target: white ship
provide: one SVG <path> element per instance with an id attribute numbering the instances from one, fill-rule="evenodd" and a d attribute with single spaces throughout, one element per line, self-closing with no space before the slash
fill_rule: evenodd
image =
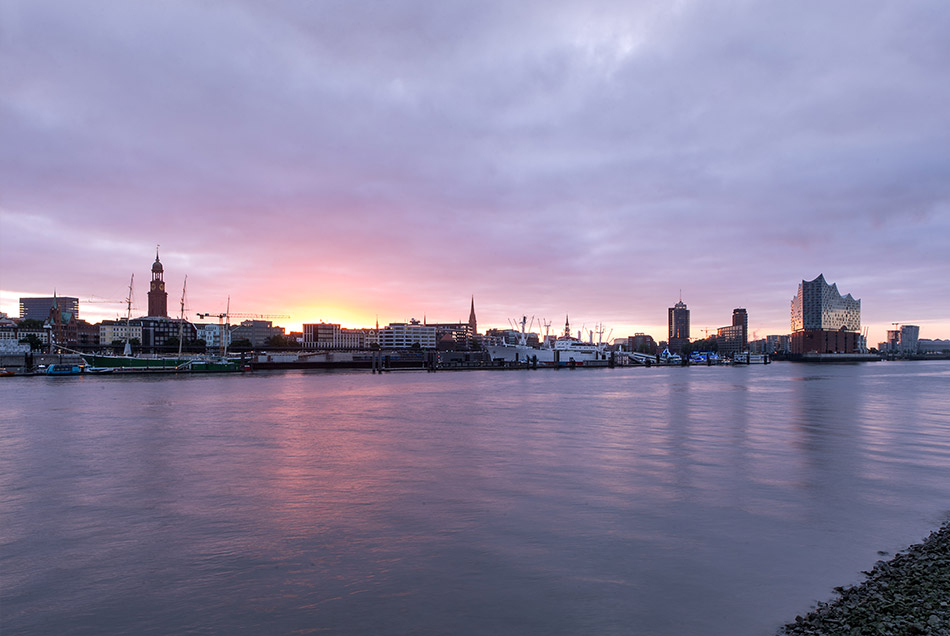
<path id="1" fill-rule="evenodd" d="M 770 359 L 768 354 L 761 354 L 746 352 L 738 353 L 733 355 L 732 362 L 734 365 L 765 364 L 770 364 Z"/>
<path id="2" fill-rule="evenodd" d="M 564 334 L 552 341 L 546 336 L 541 347 L 533 347 L 527 344 L 527 334 L 525 330 L 527 318 L 523 317 L 520 322 L 521 328 L 517 344 L 506 343 L 486 346 L 492 360 L 501 360 L 508 363 L 521 363 L 540 366 L 605 366 L 610 358 L 605 342 L 593 342 L 594 331 L 590 331 L 590 341 L 584 341 L 571 335 L 569 320 L 566 320 Z M 603 328 L 598 333 L 602 336 Z M 545 323 L 547 327 L 551 323 Z"/>

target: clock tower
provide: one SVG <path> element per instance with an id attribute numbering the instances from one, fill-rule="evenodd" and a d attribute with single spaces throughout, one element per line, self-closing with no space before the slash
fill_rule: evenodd
<path id="1" fill-rule="evenodd" d="M 163 277 L 163 267 L 159 259 L 158 248 L 156 248 L 156 258 L 151 268 L 152 273 L 148 295 L 148 316 L 153 317 L 163 317 L 167 318 L 167 294 Z"/>

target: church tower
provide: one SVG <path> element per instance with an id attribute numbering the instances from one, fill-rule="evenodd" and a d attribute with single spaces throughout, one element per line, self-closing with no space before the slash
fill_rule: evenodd
<path id="1" fill-rule="evenodd" d="M 163 277 L 163 267 L 159 259 L 158 248 L 156 248 L 156 258 L 151 269 L 152 275 L 148 297 L 148 316 L 153 317 L 163 317 L 167 318 L 167 294 Z"/>
<path id="2" fill-rule="evenodd" d="M 477 323 L 474 305 L 474 297 L 472 296 L 470 313 L 469 320 L 469 324 L 471 328 L 472 335 L 477 335 Z"/>

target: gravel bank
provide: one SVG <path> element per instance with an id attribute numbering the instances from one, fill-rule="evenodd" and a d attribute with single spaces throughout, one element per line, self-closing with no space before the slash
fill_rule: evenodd
<path id="1" fill-rule="evenodd" d="M 817 608 L 806 616 L 800 616 L 778 631 L 778 635 L 813 636 L 825 635 L 846 636 L 917 635 L 950 636 L 950 522 L 920 543 L 909 548 L 888 561 L 879 561 L 861 584 L 846 588 L 835 588 L 838 597 L 830 603 L 819 603 Z"/>

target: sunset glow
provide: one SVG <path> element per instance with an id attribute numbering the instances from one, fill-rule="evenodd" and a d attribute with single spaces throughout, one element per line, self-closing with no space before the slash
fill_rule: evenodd
<path id="1" fill-rule="evenodd" d="M 135 274 L 134 315 L 144 315 L 149 266 L 159 243 L 171 311 L 177 314 L 184 277 L 188 277 L 185 314 L 231 312 L 291 317 L 273 320 L 290 331 L 321 320 L 358 328 L 409 320 L 465 321 L 474 295 L 480 332 L 526 314 L 562 327 L 566 314 L 578 329 L 604 323 L 614 338 L 645 332 L 666 339 L 666 310 L 681 297 L 692 312 L 693 338 L 728 323 L 734 307 L 748 308 L 750 335 L 789 333 L 789 303 L 800 281 L 823 275 L 862 302 L 862 322 L 874 347 L 894 321 L 920 325 L 921 338 L 950 338 L 950 83 L 946 82 L 948 7 L 931 3 L 806 5 L 576 2 L 451 4 L 181 3 L 80 4 L 13 0 L 0 11 L 0 310 L 16 317 L 19 296 L 63 294 L 82 297 L 81 317 L 93 321 L 124 315 L 130 275 Z"/>

